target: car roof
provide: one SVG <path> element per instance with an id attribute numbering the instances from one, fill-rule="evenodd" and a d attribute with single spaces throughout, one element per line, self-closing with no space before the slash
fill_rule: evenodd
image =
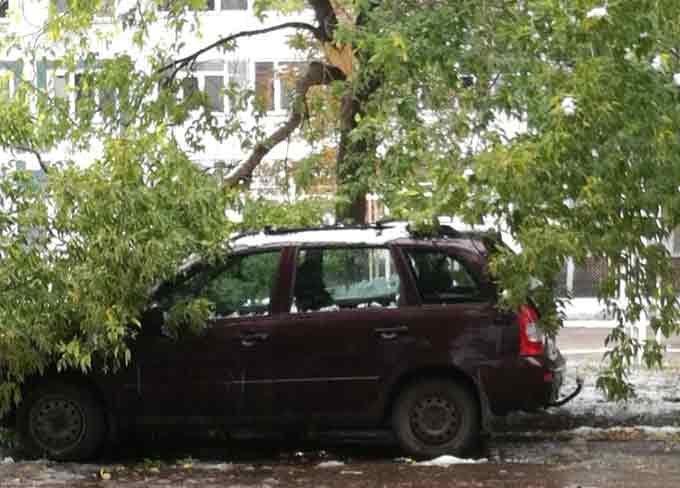
<path id="1" fill-rule="evenodd" d="M 256 233 L 251 233 L 239 236 L 232 240 L 232 245 L 234 250 L 263 247 L 287 245 L 332 244 L 379 245 L 384 245 L 400 239 L 408 239 L 412 237 L 408 229 L 408 224 L 404 222 L 395 222 L 390 224 L 380 225 L 354 226 L 331 226 L 303 229 L 266 229 Z"/>
<path id="2" fill-rule="evenodd" d="M 285 229 L 278 229 L 266 228 L 262 231 L 245 234 L 234 237 L 231 241 L 232 250 L 238 252 L 252 249 L 289 246 L 340 245 L 377 246 L 395 243 L 406 245 L 411 244 L 421 244 L 425 242 L 468 248 L 479 251 L 479 242 L 491 234 L 486 230 L 459 231 L 449 226 L 442 226 L 438 235 L 425 238 L 410 231 L 408 222 L 396 221 L 386 223 L 355 226 L 325 226 L 313 228 Z"/>

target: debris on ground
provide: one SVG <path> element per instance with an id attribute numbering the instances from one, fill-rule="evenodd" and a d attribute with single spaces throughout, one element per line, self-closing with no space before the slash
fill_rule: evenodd
<path id="1" fill-rule="evenodd" d="M 320 468 L 332 468 L 345 466 L 345 463 L 340 461 L 335 461 L 331 460 L 329 461 L 325 461 L 320 463 L 315 467 Z"/>
<path id="2" fill-rule="evenodd" d="M 436 458 L 426 461 L 415 463 L 416 466 L 427 466 L 448 467 L 452 465 L 463 464 L 479 464 L 488 462 L 488 459 L 484 458 L 480 459 L 463 458 L 459 458 L 454 456 L 448 455 L 443 455 Z"/>

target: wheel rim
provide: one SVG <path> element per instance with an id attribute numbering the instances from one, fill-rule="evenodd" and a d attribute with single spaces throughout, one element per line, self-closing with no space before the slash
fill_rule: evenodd
<path id="1" fill-rule="evenodd" d="M 85 432 L 85 419 L 83 411 L 78 403 L 70 399 L 59 396 L 52 396 L 39 399 L 31 410 L 29 420 L 31 433 L 34 440 L 42 449 L 54 453 L 63 452 L 75 447 L 81 442 Z"/>
<path id="2" fill-rule="evenodd" d="M 439 395 L 435 395 L 422 398 L 417 400 L 411 410 L 410 421 L 413 432 L 418 439 L 427 444 L 434 445 L 440 445 L 445 444 L 453 440 L 458 432 L 460 424 L 459 412 L 454 403 L 449 399 Z"/>

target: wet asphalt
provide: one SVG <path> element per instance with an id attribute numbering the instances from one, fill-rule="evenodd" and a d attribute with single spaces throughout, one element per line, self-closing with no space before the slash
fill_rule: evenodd
<path id="1" fill-rule="evenodd" d="M 454 464 L 447 467 L 421 466 L 411 459 L 402 457 L 388 434 L 372 433 L 354 438 L 348 433 L 335 433 L 329 437 L 293 443 L 274 438 L 246 439 L 202 445 L 193 441 L 180 447 L 164 441 L 130 446 L 108 453 L 96 464 L 56 463 L 40 460 L 17 460 L 0 465 L 0 487 L 85 487 L 106 486 L 131 488 L 144 487 L 283 487 L 287 486 L 322 487 L 441 487 L 450 486 L 473 487 L 583 487 L 622 487 L 667 488 L 680 487 L 680 437 L 676 435 L 660 437 L 633 431 L 612 431 L 596 436 L 572 436 L 566 431 L 544 431 L 534 434 L 519 433 L 515 423 L 511 432 L 497 432 L 468 455 L 478 464 Z"/>

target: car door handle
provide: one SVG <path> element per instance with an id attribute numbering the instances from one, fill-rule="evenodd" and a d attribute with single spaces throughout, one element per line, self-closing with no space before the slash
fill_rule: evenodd
<path id="1" fill-rule="evenodd" d="M 244 332 L 239 335 L 240 343 L 245 347 L 251 347 L 258 343 L 263 342 L 269 338 L 269 334 L 262 332 L 254 333 L 256 332 Z"/>
<path id="2" fill-rule="evenodd" d="M 381 339 L 392 340 L 396 338 L 400 335 L 406 334 L 410 329 L 406 326 L 396 326 L 398 327 L 377 328 L 373 330 L 379 335 Z"/>

